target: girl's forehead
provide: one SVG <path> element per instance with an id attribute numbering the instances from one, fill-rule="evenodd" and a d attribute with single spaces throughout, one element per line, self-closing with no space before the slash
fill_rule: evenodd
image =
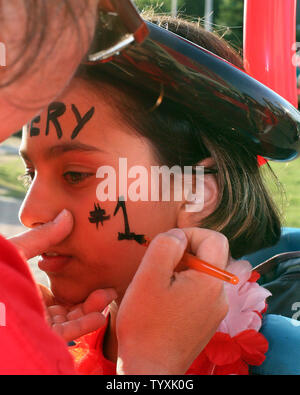
<path id="1" fill-rule="evenodd" d="M 64 93 L 60 96 L 59 100 L 64 102 L 77 101 L 77 103 L 84 104 L 84 103 L 88 104 L 93 103 L 101 103 L 105 106 L 105 98 L 103 94 L 101 89 L 90 81 L 86 80 L 82 78 L 76 77 L 71 82 L 68 87 L 64 91 Z"/>
<path id="2" fill-rule="evenodd" d="M 107 122 L 114 123 L 117 119 L 120 123 L 120 117 L 112 103 L 107 101 L 104 93 L 101 89 L 94 86 L 89 82 L 79 79 L 75 79 L 70 85 L 63 96 L 62 96 L 48 106 L 41 114 L 41 121 L 46 123 L 46 127 L 52 123 L 58 129 L 64 125 L 74 125 L 74 129 L 70 139 L 75 139 L 86 125 L 90 126 L 96 123 L 102 126 Z"/>
<path id="3" fill-rule="evenodd" d="M 145 157 L 149 157 L 151 149 L 147 140 L 137 136 L 124 121 L 117 120 L 113 110 L 106 105 L 101 106 L 101 101 L 96 103 L 92 101 L 82 100 L 79 95 L 69 95 L 50 104 L 47 110 L 40 115 L 34 118 L 30 123 L 23 127 L 23 134 L 21 150 L 30 157 L 42 150 L 45 152 L 55 148 L 67 152 L 92 152 L 92 147 L 102 153 L 108 153 L 116 157 L 132 156 Z"/>
<path id="4" fill-rule="evenodd" d="M 144 155 L 148 157 L 153 155 L 148 141 L 137 134 L 133 129 L 122 117 L 120 113 L 113 104 L 113 101 L 107 99 L 107 91 L 101 89 L 98 85 L 94 85 L 90 82 L 77 78 L 75 78 L 63 95 L 49 105 L 48 108 L 23 128 L 23 142 L 26 146 L 27 151 L 36 151 L 39 146 L 45 148 L 62 144 L 81 143 L 89 146 L 93 146 L 110 153 L 115 157 L 124 155 L 131 156 L 135 155 L 140 157 Z"/>
<path id="5" fill-rule="evenodd" d="M 113 127 L 113 123 L 115 118 L 114 112 L 102 99 L 100 91 L 98 96 L 94 95 L 92 90 L 89 89 L 89 85 L 81 82 L 77 83 L 75 82 L 71 84 L 66 93 L 55 101 L 49 104 L 47 108 L 39 115 L 34 118 L 23 128 L 24 136 L 28 139 L 36 139 L 44 137 L 48 137 L 49 141 L 55 140 L 60 141 L 64 140 L 75 141 L 79 138 L 92 138 L 104 132 L 108 126 Z"/>

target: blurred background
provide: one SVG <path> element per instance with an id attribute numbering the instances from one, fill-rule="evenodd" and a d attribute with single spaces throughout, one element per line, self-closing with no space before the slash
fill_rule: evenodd
<path id="1" fill-rule="evenodd" d="M 202 22 L 205 27 L 216 32 L 230 42 L 230 44 L 240 51 L 242 51 L 243 41 L 243 22 L 244 0 L 160 0 L 135 0 L 136 4 L 141 11 L 150 9 L 157 13 L 166 13 L 174 16 L 176 15 L 188 17 L 189 19 Z M 297 42 L 300 42 L 300 6 L 297 7 Z M 299 0 L 296 1 L 300 4 Z"/>
<path id="2" fill-rule="evenodd" d="M 156 13 L 166 13 L 174 16 L 179 15 L 202 24 L 207 29 L 215 32 L 227 40 L 242 56 L 243 38 L 243 12 L 244 0 L 135 0 L 136 4 L 141 11 L 150 9 Z M 0 233 L 7 237 L 24 230 L 18 219 L 18 211 L 25 194 L 25 188 L 19 178 L 24 172 L 24 166 L 18 155 L 18 149 L 20 142 L 20 131 L 0 145 Z M 300 227 L 300 159 L 289 163 L 278 163 L 270 162 L 271 167 L 278 177 L 278 182 L 274 184 L 273 180 L 266 180 L 281 211 L 284 226 L 295 227 Z M 300 42 L 300 0 L 297 12 L 297 42 Z M 33 269 L 39 281 L 43 282 L 42 274 L 36 271 L 36 264 Z"/>

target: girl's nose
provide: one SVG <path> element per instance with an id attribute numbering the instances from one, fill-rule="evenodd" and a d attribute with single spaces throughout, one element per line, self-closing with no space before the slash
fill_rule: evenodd
<path id="1" fill-rule="evenodd" d="M 33 228 L 40 225 L 44 224 L 54 219 L 58 215 L 61 210 L 61 207 L 56 207 L 56 203 L 55 194 L 53 190 L 45 182 L 41 182 L 37 179 L 35 179 L 32 184 L 26 195 L 19 212 L 19 219 L 23 225 L 29 228 Z"/>

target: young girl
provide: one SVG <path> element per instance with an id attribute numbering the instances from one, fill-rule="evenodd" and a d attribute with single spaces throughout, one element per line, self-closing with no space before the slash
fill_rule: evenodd
<path id="1" fill-rule="evenodd" d="M 80 374 L 114 374 L 118 351 L 116 328 L 119 305 L 145 253 L 144 240 L 173 228 L 187 228 L 197 226 L 221 232 L 228 238 L 232 257 L 237 259 L 248 253 L 276 243 L 280 236 L 280 222 L 273 204 L 264 186 L 258 164 L 256 147 L 240 134 L 230 135 L 227 130 L 211 128 L 204 124 L 203 117 L 195 115 L 188 108 L 168 99 L 157 100 L 150 92 L 138 89 L 105 73 L 102 67 L 86 65 L 80 71 L 63 96 L 49 106 L 48 111 L 36 118 L 24 129 L 21 152 L 31 184 L 19 215 L 24 225 L 30 228 L 49 222 L 65 207 L 72 212 L 75 222 L 73 233 L 62 242 L 50 248 L 41 256 L 39 267 L 47 273 L 53 294 L 59 303 L 69 305 L 80 303 L 94 290 L 101 288 L 114 288 L 119 296 L 107 311 L 107 325 L 102 329 L 79 340 L 73 351 Z M 228 285 L 229 313 L 205 349 L 195 360 L 188 373 L 228 373 L 243 374 L 248 372 L 248 365 L 262 363 L 267 347 L 265 339 L 258 333 L 261 323 L 260 313 L 264 310 L 265 300 L 269 293 L 256 285 L 246 261 L 232 262 L 227 269 L 239 275 L 239 286 Z M 133 201 L 124 197 L 132 186 L 121 165 L 125 158 L 127 169 L 142 169 L 146 180 L 156 166 L 201 166 L 205 167 L 203 207 L 194 211 L 187 210 L 187 194 L 179 200 L 150 200 L 150 193 L 143 199 Z M 221 40 L 190 23 L 181 23 L 168 19 L 168 27 L 198 43 L 241 68 L 240 58 Z M 117 186 L 99 187 L 105 171 L 111 174 Z M 99 191 L 107 193 L 110 188 L 114 191 L 112 200 L 99 201 Z M 142 332 L 153 331 L 156 323 L 141 323 Z M 160 344 L 168 351 L 168 332 Z M 159 182 L 153 188 L 161 188 L 163 183 Z M 187 325 L 194 317 L 186 317 Z M 135 191 L 141 194 L 142 184 Z M 184 353 L 184 332 L 181 341 Z M 192 182 L 189 193 L 194 192 Z M 163 269 L 157 264 L 157 272 Z M 170 185 L 174 190 L 174 179 Z M 224 345 L 228 351 L 223 353 Z"/>

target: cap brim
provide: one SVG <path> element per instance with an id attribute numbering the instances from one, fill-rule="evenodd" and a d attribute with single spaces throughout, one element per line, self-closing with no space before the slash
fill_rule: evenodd
<path id="1" fill-rule="evenodd" d="M 196 114 L 207 127 L 219 128 L 231 135 L 233 144 L 237 133 L 243 134 L 245 138 L 254 143 L 257 155 L 273 160 L 285 161 L 294 159 L 299 155 L 300 145 L 299 141 L 300 131 L 300 114 L 294 106 L 270 89 L 227 61 L 163 28 L 148 22 L 149 35 L 142 44 L 133 44 L 120 54 L 116 56 L 108 63 L 103 64 L 105 71 L 142 89 L 147 89 L 159 96 L 163 85 L 164 96 L 188 108 Z"/>

